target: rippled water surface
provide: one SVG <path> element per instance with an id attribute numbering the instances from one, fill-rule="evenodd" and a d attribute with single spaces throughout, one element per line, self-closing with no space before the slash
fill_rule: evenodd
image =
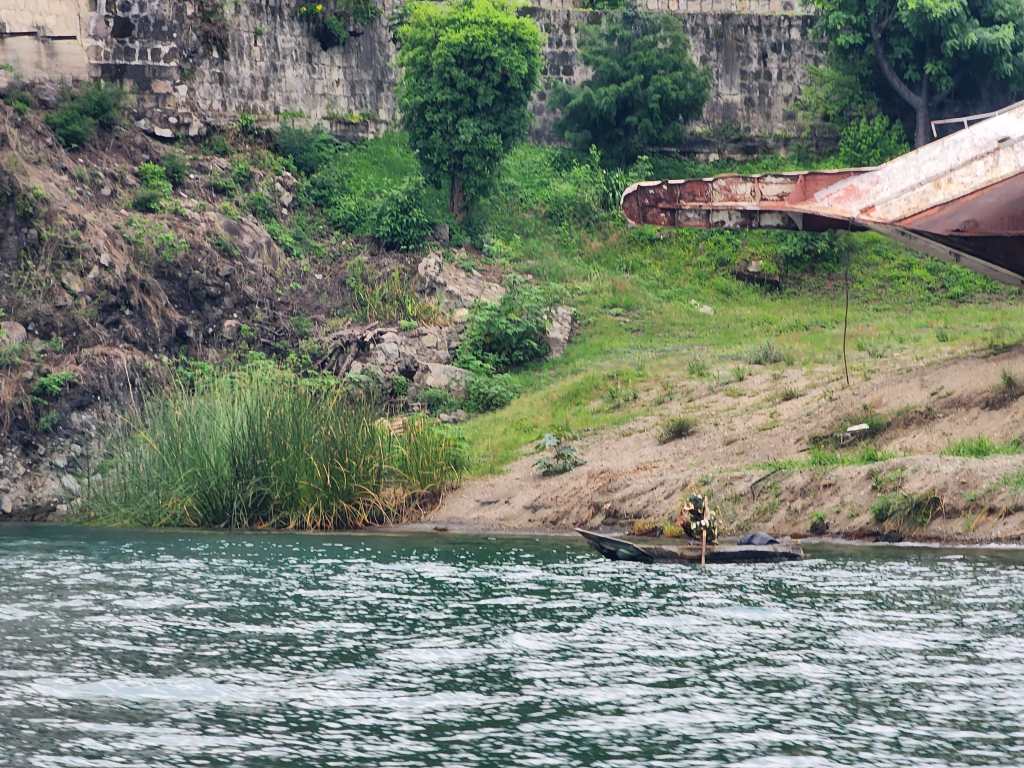
<path id="1" fill-rule="evenodd" d="M 119 532 L 45 527 L 0 528 L 0 766 L 274 766 L 894 766 L 1024 766 L 1024 556 L 1012 553 L 890 549 L 818 549 L 803 563 L 765 566 L 651 567 L 602 561 L 574 540 L 392 536 L 290 536 Z"/>

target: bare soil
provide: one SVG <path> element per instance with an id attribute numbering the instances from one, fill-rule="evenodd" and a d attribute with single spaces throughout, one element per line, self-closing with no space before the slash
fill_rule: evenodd
<path id="1" fill-rule="evenodd" d="M 728 533 L 759 529 L 779 535 L 807 536 L 814 513 L 823 513 L 830 535 L 868 539 L 967 542 L 1024 542 L 1024 492 L 1006 483 L 1009 475 L 1024 470 L 1024 455 L 963 458 L 939 455 L 951 441 L 982 435 L 998 443 L 1020 438 L 1024 429 L 1024 398 L 997 395 L 1004 370 L 1024 379 L 1024 348 L 991 355 L 974 355 L 930 362 L 894 361 L 867 381 L 854 381 L 849 389 L 834 369 L 778 373 L 762 367 L 725 392 L 711 384 L 701 384 L 693 401 L 667 410 L 660 418 L 644 418 L 625 427 L 581 440 L 578 447 L 587 464 L 565 475 L 541 479 L 533 465 L 537 455 L 525 455 L 499 476 L 469 481 L 419 523 L 440 528 L 505 531 L 568 530 L 575 526 L 626 531 L 639 519 L 673 520 L 683 498 L 695 488 L 710 495 Z M 769 461 L 806 458 L 813 438 L 835 433 L 845 422 L 857 422 L 872 412 L 886 416 L 890 425 L 870 440 L 877 448 L 897 454 L 899 458 L 853 466 L 772 470 Z M 886 492 L 924 500 L 929 521 L 875 520 L 870 506 Z M 699 424 L 693 435 L 661 446 L 656 439 L 663 419 L 677 412 L 694 416 Z M 784 390 L 795 390 L 800 396 L 782 402 Z"/>

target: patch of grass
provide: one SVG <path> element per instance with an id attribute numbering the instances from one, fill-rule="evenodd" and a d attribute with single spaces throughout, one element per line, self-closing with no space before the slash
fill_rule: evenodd
<path id="1" fill-rule="evenodd" d="M 123 110 L 124 92 L 119 86 L 94 81 L 75 92 L 69 91 L 64 94 L 57 110 L 47 115 L 44 121 L 53 131 L 61 145 L 68 149 L 78 149 L 88 143 L 96 134 L 98 130 L 109 131 L 120 122 Z"/>
<path id="2" fill-rule="evenodd" d="M 872 481 L 872 488 L 875 492 L 886 494 L 896 492 L 902 488 L 906 478 L 906 468 L 898 467 L 889 470 L 881 471 L 872 471 L 870 474 Z"/>
<path id="3" fill-rule="evenodd" d="M 931 493 L 913 494 L 895 492 L 878 497 L 873 503 L 870 509 L 872 519 L 879 524 L 889 523 L 899 528 L 915 528 L 927 526 L 937 514 L 941 514 L 943 505 L 939 497 Z"/>
<path id="4" fill-rule="evenodd" d="M 896 457 L 894 453 L 880 450 L 875 446 L 868 443 L 855 449 L 849 450 L 831 450 L 817 446 L 811 448 L 807 457 L 770 461 L 762 465 L 765 469 L 774 470 L 832 469 L 842 466 L 855 466 L 876 463 L 889 460 Z"/>
<path id="5" fill-rule="evenodd" d="M 51 400 L 57 398 L 69 384 L 73 383 L 75 379 L 75 373 L 67 371 L 61 371 L 59 372 L 53 372 L 43 375 L 34 382 L 32 389 L 32 394 L 36 397 L 46 400 Z"/>
<path id="6" fill-rule="evenodd" d="M 659 444 L 665 444 L 672 441 L 684 438 L 692 434 L 696 428 L 696 420 L 688 416 L 677 416 L 670 419 L 664 423 L 659 431 L 657 439 Z"/>
<path id="7" fill-rule="evenodd" d="M 410 320 L 420 323 L 429 323 L 437 320 L 440 311 L 436 303 L 425 300 L 415 293 L 397 269 L 382 275 L 376 274 L 369 266 L 365 259 L 357 258 L 349 263 L 346 282 L 352 294 L 355 312 L 364 322 L 390 322 L 397 323 L 403 320 Z"/>
<path id="8" fill-rule="evenodd" d="M 797 389 L 793 387 L 786 387 L 779 393 L 778 398 L 780 402 L 787 402 L 799 398 L 802 393 Z"/>
<path id="9" fill-rule="evenodd" d="M 691 360 L 687 366 L 687 372 L 690 377 L 700 379 L 709 377 L 711 372 L 709 366 L 702 360 Z"/>
<path id="10" fill-rule="evenodd" d="M 1024 386 L 1014 374 L 1005 369 L 1001 371 L 999 383 L 995 386 L 984 402 L 985 407 L 991 409 L 998 409 L 1006 406 L 1020 398 L 1024 393 Z"/>
<path id="11" fill-rule="evenodd" d="M 1024 452 L 1024 446 L 1018 438 L 1004 443 L 998 443 L 984 436 L 977 437 L 965 438 L 952 442 L 942 451 L 942 455 L 970 458 L 984 458 L 996 455 L 1010 455 Z"/>
<path id="12" fill-rule="evenodd" d="M 114 439 L 103 480 L 91 484 L 83 501 L 84 519 L 109 525 L 142 526 L 327 529 L 356 527 L 399 520 L 458 483 L 466 454 L 456 434 L 424 417 L 408 418 L 400 434 L 394 434 L 372 406 L 348 394 L 331 378 L 308 380 L 260 364 L 226 375 L 200 379 L 192 392 L 181 390 L 148 399 L 144 410 L 130 418 L 123 432 Z"/>
<path id="13" fill-rule="evenodd" d="M 747 353 L 745 359 L 749 364 L 754 365 L 766 366 L 781 363 L 791 364 L 793 358 L 770 341 L 765 341 L 759 346 Z"/>

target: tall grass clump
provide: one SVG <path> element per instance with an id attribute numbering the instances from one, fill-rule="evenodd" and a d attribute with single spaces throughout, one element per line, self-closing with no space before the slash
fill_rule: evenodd
<path id="1" fill-rule="evenodd" d="M 90 485 L 82 506 L 86 517 L 101 524 L 143 526 L 324 529 L 349 528 L 398 521 L 457 485 L 465 460 L 461 439 L 428 418 L 410 418 L 396 435 L 371 405 L 333 383 L 305 380 L 266 365 L 249 366 L 233 373 L 200 378 L 192 391 L 182 389 L 150 400 L 114 440 L 100 480 Z"/>
<path id="2" fill-rule="evenodd" d="M 996 455 L 1010 455 L 1020 453 L 1024 448 L 1020 440 L 1015 439 L 1004 443 L 995 442 L 984 436 L 965 438 L 952 442 L 942 451 L 942 455 L 969 458 L 985 458 Z"/>

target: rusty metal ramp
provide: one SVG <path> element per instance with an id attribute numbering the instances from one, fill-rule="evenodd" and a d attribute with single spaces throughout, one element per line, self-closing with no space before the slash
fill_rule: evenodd
<path id="1" fill-rule="evenodd" d="M 1024 285 L 1024 101 L 989 118 L 874 168 L 739 175 L 729 174 L 703 179 L 639 182 L 626 189 L 621 198 L 622 209 L 630 223 L 662 226 L 710 228 L 774 228 L 817 232 L 831 230 L 876 230 L 920 253 L 956 263 L 1000 281 L 1017 286 Z"/>

